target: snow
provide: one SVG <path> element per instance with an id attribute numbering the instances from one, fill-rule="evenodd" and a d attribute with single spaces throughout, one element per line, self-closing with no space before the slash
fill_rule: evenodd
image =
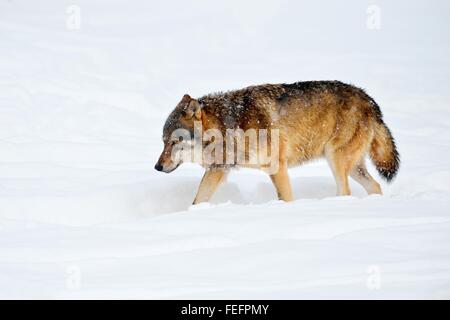
<path id="1" fill-rule="evenodd" d="M 27 1 L 0 1 L 0 243 L 0 298 L 288 298 L 327 298 L 390 299 L 405 298 L 450 299 L 450 93 L 449 3 L 445 1 L 377 1 L 382 14 L 379 31 L 366 28 L 368 3 L 352 0 L 344 7 L 332 1 L 300 2 L 277 1 L 248 3 L 229 1 L 222 4 L 204 1 L 182 2 L 124 1 Z M 198 97 L 207 93 L 269 82 L 273 83 L 334 78 L 364 87 L 378 102 L 398 144 L 402 162 L 398 178 L 390 185 L 382 184 L 384 196 L 367 196 L 361 187 L 352 182 L 353 197 L 335 197 L 335 183 L 324 160 L 290 170 L 296 201 L 289 203 L 278 202 L 269 178 L 261 172 L 243 169 L 233 172 L 209 204 L 190 207 L 203 171 L 198 166 L 186 163 L 168 176 L 152 169 L 162 149 L 162 127 L 167 115 L 185 93 Z M 81 10 L 80 30 L 67 22 L 73 3 Z"/>

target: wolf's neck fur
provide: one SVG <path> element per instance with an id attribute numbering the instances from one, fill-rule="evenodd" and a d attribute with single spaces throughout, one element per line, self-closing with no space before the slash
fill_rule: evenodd
<path id="1" fill-rule="evenodd" d="M 202 106 L 203 111 L 210 125 L 214 123 L 215 127 L 223 129 L 228 128 L 236 128 L 242 126 L 243 117 L 250 104 L 250 96 L 244 93 L 245 90 L 238 90 L 222 93 L 216 93 L 204 96 L 198 99 L 198 100 Z"/>

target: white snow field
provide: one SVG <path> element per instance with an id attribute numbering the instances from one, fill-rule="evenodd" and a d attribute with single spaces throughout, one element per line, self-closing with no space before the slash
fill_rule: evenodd
<path id="1" fill-rule="evenodd" d="M 450 299 L 450 3 L 446 1 L 291 1 L 200 1 L 0 0 L 0 298 L 173 299 L 177 298 L 366 299 Z M 203 171 L 198 165 L 185 164 L 169 175 L 152 169 L 162 149 L 161 133 L 165 118 L 185 93 L 197 97 L 206 93 L 256 84 L 335 79 L 361 86 L 378 102 L 398 144 L 402 162 L 398 177 L 390 186 L 383 182 L 384 196 L 367 196 L 360 186 L 352 182 L 353 197 L 336 197 L 333 176 L 323 160 L 290 170 L 296 201 L 289 203 L 278 202 L 269 178 L 259 171 L 235 170 L 208 205 L 190 206 Z"/>

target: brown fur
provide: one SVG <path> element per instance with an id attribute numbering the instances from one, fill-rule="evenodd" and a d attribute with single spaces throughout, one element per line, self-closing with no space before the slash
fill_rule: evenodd
<path id="1" fill-rule="evenodd" d="M 373 179 L 367 171 L 364 160 L 366 154 L 370 154 L 380 174 L 389 181 L 395 176 L 399 166 L 399 158 L 392 135 L 382 119 L 382 114 L 376 102 L 361 89 L 336 81 L 314 81 L 289 84 L 269 84 L 249 87 L 239 90 L 208 95 L 194 100 L 186 94 L 166 121 L 163 136 L 165 147 L 157 164 L 163 171 L 170 172 L 175 168 L 170 159 L 171 144 L 170 135 L 173 130 L 181 127 L 193 131 L 193 120 L 200 120 L 204 129 L 214 128 L 219 130 L 225 135 L 226 128 L 256 129 L 279 129 L 280 134 L 279 171 L 270 176 L 280 199 L 288 201 L 293 200 L 287 169 L 313 159 L 325 157 L 333 172 L 337 185 L 337 195 L 350 195 L 348 176 L 352 177 L 366 189 L 368 193 L 381 193 L 380 185 Z M 194 203 L 208 201 L 228 171 L 230 166 L 222 165 L 214 165 L 207 168 Z"/>

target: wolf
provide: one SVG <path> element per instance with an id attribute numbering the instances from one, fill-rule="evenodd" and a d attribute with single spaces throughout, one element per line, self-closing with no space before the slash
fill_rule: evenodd
<path id="1" fill-rule="evenodd" d="M 288 84 L 266 84 L 247 87 L 239 90 L 209 94 L 196 99 L 186 94 L 167 118 L 163 130 L 164 148 L 155 166 L 156 170 L 168 173 L 173 171 L 184 161 L 198 162 L 206 168 L 193 203 L 208 202 L 229 171 L 236 167 L 251 167 L 266 170 L 268 165 L 257 161 L 249 164 L 236 161 L 236 155 L 228 162 L 220 161 L 205 163 L 204 156 L 194 158 L 179 156 L 197 146 L 206 147 L 213 142 L 209 139 L 199 139 L 189 140 L 195 133 L 196 127 L 203 131 L 214 130 L 225 136 L 229 129 L 246 131 L 255 129 L 278 133 L 277 150 L 270 152 L 269 148 L 251 148 L 244 142 L 244 158 L 248 160 L 253 155 L 267 152 L 276 156 L 277 164 L 276 171 L 268 172 L 280 200 L 290 201 L 294 199 L 287 169 L 320 158 L 326 158 L 337 184 L 337 195 L 350 195 L 349 176 L 364 187 L 368 194 L 383 194 L 380 185 L 369 173 L 364 160 L 368 154 L 380 175 L 389 183 L 399 171 L 400 159 L 393 136 L 385 123 L 379 106 L 363 89 L 338 81 L 306 81 Z M 180 128 L 188 133 L 185 139 L 174 137 L 173 132 Z M 228 155 L 232 151 L 237 151 L 235 147 L 223 151 Z M 231 140 L 236 141 L 236 136 Z M 179 148 L 184 143 L 185 147 Z M 219 160 L 223 160 L 219 154 Z"/>

